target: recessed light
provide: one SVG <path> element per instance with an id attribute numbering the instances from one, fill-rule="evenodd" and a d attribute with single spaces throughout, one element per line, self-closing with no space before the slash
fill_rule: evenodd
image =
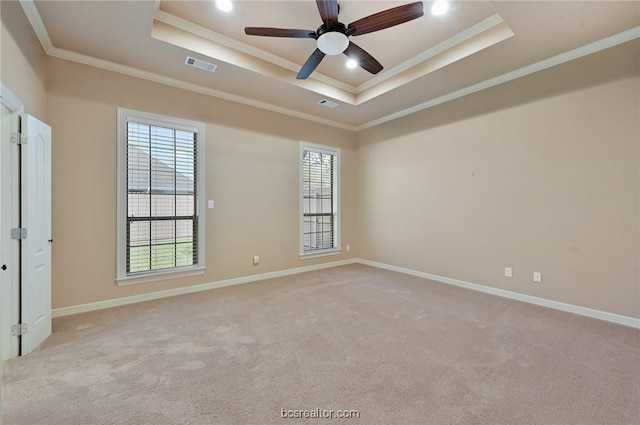
<path id="1" fill-rule="evenodd" d="M 349 59 L 346 63 L 346 67 L 350 69 L 353 69 L 357 67 L 358 66 L 358 62 L 357 61 L 353 59 Z"/>
<path id="2" fill-rule="evenodd" d="M 436 16 L 444 15 L 448 10 L 449 8 L 449 4 L 447 1 L 443 0 L 437 0 L 433 5 L 431 9 L 431 13 Z"/>
<path id="3" fill-rule="evenodd" d="M 216 0 L 215 3 L 218 9 L 219 9 L 224 12 L 230 12 L 233 8 L 233 3 L 229 0 Z"/>

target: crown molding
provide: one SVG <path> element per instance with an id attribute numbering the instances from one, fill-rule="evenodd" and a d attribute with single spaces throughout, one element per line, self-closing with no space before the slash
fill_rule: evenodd
<path id="1" fill-rule="evenodd" d="M 470 55 L 514 35 L 513 31 L 508 26 L 500 15 L 496 13 L 394 67 L 384 71 L 366 82 L 356 87 L 315 71 L 307 80 L 292 80 L 289 76 L 275 75 L 265 71 L 258 61 L 263 61 L 297 73 L 300 65 L 283 58 L 232 38 L 165 11 L 157 10 L 153 20 L 210 42 L 214 48 L 205 50 L 197 50 L 195 41 L 186 44 L 183 37 L 167 33 L 159 28 L 157 33 L 152 33 L 152 37 L 230 63 L 308 90 L 357 106 L 424 75 L 449 64 L 448 59 L 436 66 L 419 66 L 430 61 L 435 61 L 437 56 L 450 51 L 454 57 L 459 56 L 452 52 L 457 49 L 457 54 L 464 52 L 462 57 Z M 249 57 L 241 58 L 221 52 L 220 46 Z M 482 39 L 481 46 L 470 50 L 465 50 L 464 45 Z M 499 34 L 494 31 L 493 36 L 484 37 L 491 30 L 500 26 L 504 29 Z M 328 90 L 337 91 L 333 96 Z M 461 58 L 449 59 L 455 62 Z M 309 85 L 314 79 L 316 84 Z"/>
<path id="2" fill-rule="evenodd" d="M 50 56 L 107 70 L 131 76 L 158 83 L 230 101 L 290 116 L 303 119 L 338 128 L 352 131 L 356 130 L 354 126 L 349 125 L 293 110 L 277 106 L 267 103 L 217 90 L 170 77 L 112 62 L 60 48 L 52 47 L 49 53 Z"/>
<path id="3" fill-rule="evenodd" d="M 21 6 L 41 45 L 48 55 L 53 46 L 52 42 L 35 4 L 33 0 L 19 0 Z"/>
<path id="4" fill-rule="evenodd" d="M 421 53 L 356 87 L 357 94 L 376 86 L 386 80 L 397 75 L 458 45 L 477 36 L 490 29 L 505 22 L 499 14 L 495 14 L 466 29 Z"/>
<path id="5" fill-rule="evenodd" d="M 42 47 L 47 55 L 54 57 L 111 71 L 186 90 L 274 112 L 306 120 L 333 127 L 351 131 L 355 131 L 355 126 L 350 125 L 293 110 L 221 91 L 143 70 L 86 55 L 60 48 L 54 46 L 33 0 L 20 0 L 20 4 Z M 159 0 L 156 0 L 156 7 L 159 7 Z"/>
<path id="6" fill-rule="evenodd" d="M 459 98 L 541 71 L 588 55 L 609 48 L 616 46 L 625 42 L 640 38 L 640 26 L 622 32 L 540 61 L 503 74 L 446 94 L 414 106 L 380 118 L 361 125 L 357 126 L 355 131 L 359 131 L 379 125 Z"/>
<path id="7" fill-rule="evenodd" d="M 300 65 L 242 42 L 231 38 L 164 11 L 158 10 L 155 15 L 154 19 L 158 21 L 175 27 L 213 42 L 246 54 L 292 71 L 298 73 Z M 311 78 L 352 94 L 356 93 L 355 87 L 315 71 L 309 78 Z"/>
<path id="8" fill-rule="evenodd" d="M 209 88 L 169 77 L 100 59 L 90 56 L 54 47 L 33 0 L 20 0 L 21 5 L 33 29 L 45 52 L 51 56 L 100 68 L 195 92 L 291 116 L 346 130 L 357 132 L 421 111 L 464 96 L 469 95 L 560 64 L 636 39 L 640 38 L 640 25 L 624 31 L 566 52 L 463 88 L 391 114 L 378 118 L 356 126 L 322 118 L 248 98 Z"/>

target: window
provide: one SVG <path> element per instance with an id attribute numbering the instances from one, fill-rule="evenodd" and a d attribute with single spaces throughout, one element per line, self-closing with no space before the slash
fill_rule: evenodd
<path id="1" fill-rule="evenodd" d="M 302 142 L 301 147 L 300 180 L 300 257 L 306 257 L 340 253 L 339 231 L 340 227 L 339 202 L 339 171 L 340 149 Z"/>
<path id="2" fill-rule="evenodd" d="M 141 112 L 118 108 L 118 284 L 127 284 L 204 272 L 204 212 L 201 198 L 204 193 L 203 151 L 204 147 L 204 124 Z"/>

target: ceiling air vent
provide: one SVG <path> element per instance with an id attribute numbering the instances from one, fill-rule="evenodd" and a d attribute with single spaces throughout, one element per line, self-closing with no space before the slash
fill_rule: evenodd
<path id="1" fill-rule="evenodd" d="M 211 72 L 214 72 L 218 65 L 207 62 L 191 57 L 187 56 L 185 62 L 185 64 Z"/>
<path id="2" fill-rule="evenodd" d="M 339 105 L 338 103 L 325 99 L 318 101 L 318 104 L 332 109 L 338 107 Z"/>

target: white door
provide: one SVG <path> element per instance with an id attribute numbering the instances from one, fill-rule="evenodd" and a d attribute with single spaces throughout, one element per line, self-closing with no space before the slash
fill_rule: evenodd
<path id="1" fill-rule="evenodd" d="M 2 119 L 0 145 L 0 283 L 0 360 L 4 361 L 19 356 L 19 338 L 12 333 L 12 326 L 20 322 L 19 250 L 20 244 L 18 240 L 11 239 L 11 229 L 19 226 L 19 166 L 18 145 L 11 142 L 11 134 L 18 131 L 18 112 L 11 112 L 6 106 L 2 105 Z"/>
<path id="2" fill-rule="evenodd" d="M 51 207 L 51 128 L 35 118 L 25 114 L 22 118 L 21 128 L 24 136 L 26 132 L 26 143 L 21 145 L 21 227 L 27 230 L 26 238 L 21 240 L 21 268 L 22 272 L 21 287 L 21 319 L 23 325 L 27 325 L 27 332 L 21 337 L 21 354 L 25 355 L 31 352 L 51 334 Z"/>

